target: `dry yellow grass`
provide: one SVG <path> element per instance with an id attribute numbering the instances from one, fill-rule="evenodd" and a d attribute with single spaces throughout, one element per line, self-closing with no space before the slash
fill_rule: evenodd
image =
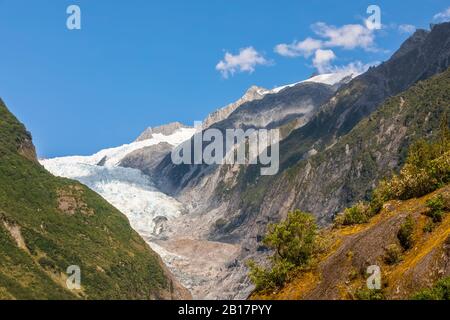
<path id="1" fill-rule="evenodd" d="M 392 266 L 386 265 L 383 261 L 383 255 L 368 258 L 379 263 L 383 273 L 383 282 L 385 286 L 385 294 L 387 299 L 404 299 L 409 297 L 418 290 L 422 289 L 424 284 L 431 284 L 436 281 L 437 270 L 444 255 L 442 249 L 449 240 L 450 236 L 450 214 L 446 214 L 444 219 L 430 234 L 422 230 L 429 219 L 424 214 L 427 210 L 426 201 L 436 195 L 440 194 L 447 198 L 450 198 L 450 185 L 422 198 L 405 201 L 392 201 L 385 205 L 381 213 L 373 218 L 366 224 L 344 227 L 336 229 L 331 228 L 324 231 L 324 236 L 331 240 L 327 250 L 317 257 L 317 266 L 311 270 L 297 274 L 291 282 L 277 292 L 261 294 L 256 293 L 250 298 L 265 300 L 297 300 L 313 298 L 317 298 L 317 292 L 313 293 L 320 285 L 324 285 L 324 274 L 329 266 L 336 267 L 330 260 L 345 261 L 345 265 L 338 265 L 337 268 L 342 268 L 342 273 L 349 271 L 349 265 L 352 274 L 353 252 L 343 250 L 345 245 L 351 247 L 352 242 L 368 239 L 372 231 L 384 225 L 397 226 L 407 215 L 412 215 L 416 223 L 414 238 L 414 247 L 408 251 L 404 253 L 402 261 Z M 365 283 L 365 279 L 355 267 L 354 275 L 342 277 L 331 283 L 328 277 L 326 285 L 335 288 L 336 294 L 330 298 L 337 299 L 352 299 L 355 291 Z M 386 238 L 396 238 L 396 228 L 386 229 Z M 429 279 L 419 279 L 422 274 L 426 274 Z M 366 245 L 370 246 L 370 243 L 360 242 Z M 341 259 L 336 257 L 342 255 Z"/>

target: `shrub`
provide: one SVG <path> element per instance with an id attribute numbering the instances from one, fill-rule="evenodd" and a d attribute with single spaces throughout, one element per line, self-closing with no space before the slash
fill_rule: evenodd
<path id="1" fill-rule="evenodd" d="M 372 194 L 372 199 L 369 205 L 369 208 L 371 215 L 375 215 L 379 213 L 383 207 L 384 203 L 388 201 L 393 199 L 393 197 L 390 191 L 389 190 L 389 184 L 387 180 L 382 180 L 379 184 L 377 188 L 376 187 Z"/>
<path id="2" fill-rule="evenodd" d="M 415 300 L 450 300 L 450 277 L 448 277 L 441 280 L 434 286 L 430 289 L 426 289 L 415 294 L 412 298 Z"/>
<path id="3" fill-rule="evenodd" d="M 283 286 L 288 279 L 289 273 L 296 267 L 288 262 L 284 260 L 279 261 L 275 262 L 271 268 L 264 268 L 259 266 L 253 261 L 248 261 L 248 266 L 250 270 L 249 275 L 250 279 L 255 285 L 257 291 L 274 290 Z"/>
<path id="4" fill-rule="evenodd" d="M 423 231 L 427 233 L 432 233 L 435 227 L 435 223 L 432 222 L 434 221 L 428 221 L 423 228 Z"/>
<path id="5" fill-rule="evenodd" d="M 360 274 L 358 270 L 354 268 L 352 268 L 349 273 L 348 275 L 348 279 L 351 281 L 352 281 L 358 278 L 359 274 Z"/>
<path id="6" fill-rule="evenodd" d="M 409 215 L 401 226 L 399 231 L 398 232 L 397 236 L 399 241 L 401 245 L 404 250 L 408 250 L 412 248 L 413 244 L 413 235 L 415 226 L 415 222 L 411 215 Z"/>
<path id="7" fill-rule="evenodd" d="M 270 225 L 268 234 L 263 241 L 264 244 L 275 251 L 274 260 L 284 260 L 296 266 L 301 266 L 307 264 L 313 253 L 316 247 L 317 227 L 315 219 L 312 215 L 296 210 L 296 211 L 289 213 L 287 219 L 282 223 Z"/>
<path id="8" fill-rule="evenodd" d="M 42 258 L 39 258 L 38 262 L 43 268 L 48 269 L 54 270 L 57 269 L 57 268 L 53 261 L 45 257 L 40 257 Z"/>
<path id="9" fill-rule="evenodd" d="M 374 289 L 362 288 L 364 289 L 360 289 L 355 292 L 355 298 L 358 300 L 384 300 L 385 298 L 383 293 L 382 290 L 378 290 Z"/>
<path id="10" fill-rule="evenodd" d="M 449 179 L 446 177 L 450 171 L 450 152 L 432 161 L 425 167 L 420 167 L 407 163 L 401 170 L 399 175 L 394 175 L 390 181 L 383 181 L 374 192 L 372 203 L 372 208 L 381 209 L 380 203 L 381 204 L 387 201 L 396 199 L 401 200 L 407 200 L 416 197 L 421 197 L 439 188 L 444 184 L 449 182 Z"/>
<path id="11" fill-rule="evenodd" d="M 385 263 L 389 265 L 393 265 L 401 261 L 402 259 L 402 252 L 400 247 L 396 244 L 391 244 L 393 245 L 389 245 L 386 249 L 386 252 L 384 258 Z"/>
<path id="12" fill-rule="evenodd" d="M 431 218 L 434 223 L 441 223 L 444 215 L 444 210 L 446 210 L 446 205 L 445 207 L 444 199 L 442 195 L 438 195 L 430 199 L 426 202 L 427 208 L 428 206 L 429 211 L 426 212 L 426 215 Z"/>
<path id="13" fill-rule="evenodd" d="M 336 218 L 335 223 L 339 225 L 346 225 L 344 226 L 359 224 L 367 223 L 369 221 L 370 215 L 368 211 L 368 207 L 365 203 L 361 202 L 350 208 L 345 209 L 344 213 Z"/>
<path id="14" fill-rule="evenodd" d="M 277 224 L 270 224 L 268 233 L 263 242 L 266 246 L 274 251 L 271 261 L 271 267 L 265 268 L 258 265 L 253 261 L 248 261 L 248 266 L 250 270 L 249 276 L 258 291 L 271 290 L 281 287 L 288 280 L 290 272 L 299 267 L 303 267 L 308 265 L 313 254 L 318 251 L 317 230 L 317 226 L 314 217 L 311 215 L 298 210 L 289 213 L 286 220 Z"/>

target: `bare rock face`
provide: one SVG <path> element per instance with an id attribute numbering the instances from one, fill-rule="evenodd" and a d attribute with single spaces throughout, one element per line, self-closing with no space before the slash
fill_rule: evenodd
<path id="1" fill-rule="evenodd" d="M 20 143 L 18 152 L 23 156 L 29 160 L 33 162 L 38 163 L 36 152 L 35 148 L 32 142 L 31 132 L 30 134 L 28 131 L 26 136 L 21 143 Z"/>
<path id="2" fill-rule="evenodd" d="M 304 119 L 306 123 L 312 117 L 322 104 L 328 101 L 335 93 L 335 89 L 331 86 L 326 84 L 309 82 L 304 82 L 284 89 L 278 92 L 267 91 L 263 98 L 246 102 L 238 108 L 224 120 L 215 124 L 214 127 L 219 129 L 240 128 L 266 128 L 271 129 L 280 127 L 295 119 Z"/>
<path id="3" fill-rule="evenodd" d="M 122 167 L 129 168 L 139 169 L 144 173 L 151 176 L 153 171 L 163 158 L 173 150 L 173 146 L 165 142 L 155 145 L 151 146 L 140 149 L 133 152 L 129 154 L 123 158 L 119 165 Z"/>
<path id="4" fill-rule="evenodd" d="M 207 128 L 218 122 L 222 121 L 229 117 L 231 113 L 232 113 L 241 106 L 245 103 L 248 102 L 262 99 L 267 91 L 266 89 L 256 86 L 252 86 L 244 95 L 244 96 L 235 102 L 228 105 L 210 114 L 205 120 L 203 124 L 203 128 Z"/>
<path id="5" fill-rule="evenodd" d="M 178 122 L 174 122 L 169 124 L 153 128 L 150 127 L 145 130 L 136 140 L 136 142 L 142 141 L 153 138 L 153 134 L 162 134 L 166 136 L 173 134 L 176 130 L 183 128 L 187 128 L 188 127 Z"/>

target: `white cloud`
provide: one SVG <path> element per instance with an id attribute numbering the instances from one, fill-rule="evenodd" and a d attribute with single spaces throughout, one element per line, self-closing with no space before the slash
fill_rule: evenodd
<path id="1" fill-rule="evenodd" d="M 346 65 L 340 66 L 332 65 L 331 62 L 337 58 L 332 50 L 320 50 L 320 49 L 316 51 L 313 61 L 313 65 L 317 68 L 317 71 L 321 74 L 328 73 L 332 73 L 350 75 L 359 75 L 367 71 L 371 67 L 379 65 L 380 61 L 376 61 L 365 64 L 360 61 L 355 61 L 350 63 Z"/>
<path id="2" fill-rule="evenodd" d="M 403 34 L 411 34 L 415 32 L 416 31 L 416 27 L 414 25 L 406 24 L 402 24 L 398 26 L 398 28 L 399 32 Z"/>
<path id="3" fill-rule="evenodd" d="M 225 79 L 237 72 L 245 72 L 252 73 L 257 65 L 267 65 L 270 63 L 261 54 L 252 47 L 248 47 L 240 50 L 239 54 L 235 55 L 228 52 L 225 53 L 224 59 L 219 62 L 216 66 L 216 70 L 220 71 Z"/>
<path id="4" fill-rule="evenodd" d="M 302 56 L 307 58 L 313 54 L 315 50 L 322 48 L 322 41 L 318 40 L 309 37 L 302 41 L 295 41 L 291 44 L 280 44 L 275 47 L 275 52 L 283 56 L 288 57 L 293 57 Z"/>
<path id="5" fill-rule="evenodd" d="M 447 8 L 447 9 L 435 15 L 434 14 L 433 21 L 438 22 L 444 22 L 450 20 L 450 7 Z"/>
<path id="6" fill-rule="evenodd" d="M 375 38 L 375 29 L 367 27 L 368 23 L 365 21 L 366 25 L 358 24 L 349 24 L 337 27 L 321 22 L 317 22 L 311 26 L 316 35 L 324 39 L 316 39 L 309 37 L 302 41 L 296 41 L 291 44 L 280 44 L 275 47 L 275 52 L 286 57 L 295 57 L 302 56 L 306 58 L 310 57 L 315 52 L 320 49 L 334 48 L 338 47 L 348 49 L 362 48 L 367 51 L 371 51 L 375 50 L 375 46 L 374 42 Z"/>
<path id="7" fill-rule="evenodd" d="M 376 61 L 369 63 L 365 64 L 360 61 L 355 61 L 343 66 L 333 66 L 326 72 L 338 73 L 342 73 L 358 75 L 363 73 L 367 71 L 370 67 L 376 66 L 380 64 L 380 62 Z"/>
<path id="8" fill-rule="evenodd" d="M 315 53 L 313 60 L 313 64 L 317 69 L 319 73 L 325 73 L 329 71 L 330 69 L 330 64 L 332 60 L 336 59 L 336 56 L 332 50 L 327 50 L 318 49 Z"/>
<path id="9" fill-rule="evenodd" d="M 327 47 L 341 47 L 345 49 L 353 49 L 359 47 L 368 50 L 373 50 L 374 46 L 374 30 L 369 29 L 365 26 L 358 24 L 350 24 L 339 27 L 332 26 L 322 22 L 317 22 L 312 27 L 314 32 L 321 37 L 327 39 L 324 44 Z"/>

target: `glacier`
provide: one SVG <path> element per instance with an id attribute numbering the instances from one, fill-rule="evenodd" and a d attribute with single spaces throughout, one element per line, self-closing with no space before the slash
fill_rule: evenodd
<path id="1" fill-rule="evenodd" d="M 166 224 L 161 224 L 161 222 L 169 221 L 181 215 L 184 210 L 183 205 L 175 199 L 161 192 L 155 187 L 150 178 L 136 169 L 119 167 L 119 163 L 127 154 L 145 147 L 165 142 L 175 147 L 192 137 L 197 129 L 189 128 L 182 128 L 170 135 L 156 134 L 150 139 L 129 144 L 114 148 L 102 150 L 91 156 L 74 156 L 49 159 L 41 159 L 40 162 L 48 171 L 57 176 L 76 180 L 84 184 L 99 194 L 128 217 L 132 227 L 146 239 L 152 239 L 159 235 Z M 99 165 L 100 161 L 105 163 Z"/>

